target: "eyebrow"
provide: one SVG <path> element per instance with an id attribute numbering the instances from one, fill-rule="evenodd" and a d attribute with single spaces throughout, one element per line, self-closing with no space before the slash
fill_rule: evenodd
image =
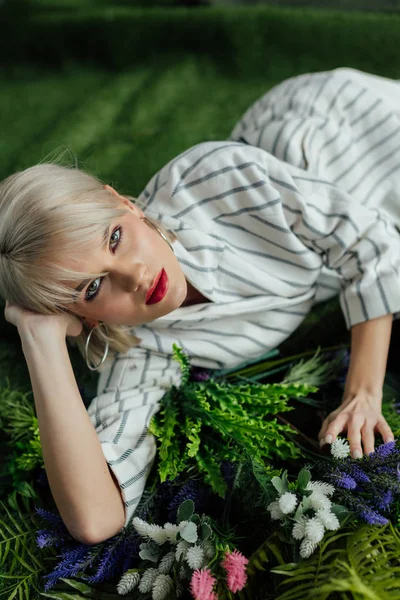
<path id="1" fill-rule="evenodd" d="M 111 229 L 111 225 L 107 226 L 103 233 L 101 248 L 103 248 L 106 244 L 108 242 L 110 229 Z M 86 287 L 87 284 L 91 282 L 91 279 L 85 279 L 79 284 L 74 289 L 79 292 Z"/>

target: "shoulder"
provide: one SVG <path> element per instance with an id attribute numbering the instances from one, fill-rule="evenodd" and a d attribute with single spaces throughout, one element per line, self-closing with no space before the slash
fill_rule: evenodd
<path id="1" fill-rule="evenodd" d="M 267 182 L 269 174 L 279 179 L 286 176 L 289 167 L 261 148 L 233 141 L 221 141 L 219 142 L 205 142 L 192 147 L 172 160 L 155 174 L 138 198 L 145 212 L 156 218 L 173 217 L 179 221 L 186 213 L 186 209 L 196 203 L 198 207 L 207 206 L 210 199 L 218 199 L 231 194 L 232 190 L 245 191 Z M 177 221 L 176 229 L 181 225 Z"/>

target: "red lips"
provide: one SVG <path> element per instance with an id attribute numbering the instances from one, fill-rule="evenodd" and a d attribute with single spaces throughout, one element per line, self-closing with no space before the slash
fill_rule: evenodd
<path id="1" fill-rule="evenodd" d="M 146 305 L 154 304 L 159 302 L 163 299 L 167 292 L 168 288 L 168 277 L 164 269 L 161 270 L 156 277 L 154 283 L 149 289 L 146 295 Z"/>

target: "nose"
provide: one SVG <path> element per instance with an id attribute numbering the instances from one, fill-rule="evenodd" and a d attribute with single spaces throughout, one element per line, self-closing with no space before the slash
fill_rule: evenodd
<path id="1" fill-rule="evenodd" d="M 146 284 L 150 285 L 149 279 L 147 271 L 147 267 L 142 263 L 132 263 L 131 261 L 127 261 L 120 271 L 120 282 L 122 286 L 126 291 L 131 292 L 136 292 L 142 288 L 146 287 Z"/>

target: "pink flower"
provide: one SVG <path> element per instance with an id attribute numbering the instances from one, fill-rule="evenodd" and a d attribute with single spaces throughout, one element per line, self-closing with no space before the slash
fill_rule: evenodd
<path id="1" fill-rule="evenodd" d="M 248 560 L 245 556 L 235 549 L 232 553 L 227 552 L 222 563 L 223 568 L 226 570 L 228 587 L 230 591 L 235 592 L 242 590 L 245 585 L 247 580 L 246 567 Z"/>
<path id="2" fill-rule="evenodd" d="M 217 600 L 217 596 L 212 589 L 215 583 L 216 583 L 216 579 L 212 575 L 209 569 L 205 568 L 203 569 L 194 571 L 192 577 L 190 585 L 192 596 L 197 600 Z"/>

